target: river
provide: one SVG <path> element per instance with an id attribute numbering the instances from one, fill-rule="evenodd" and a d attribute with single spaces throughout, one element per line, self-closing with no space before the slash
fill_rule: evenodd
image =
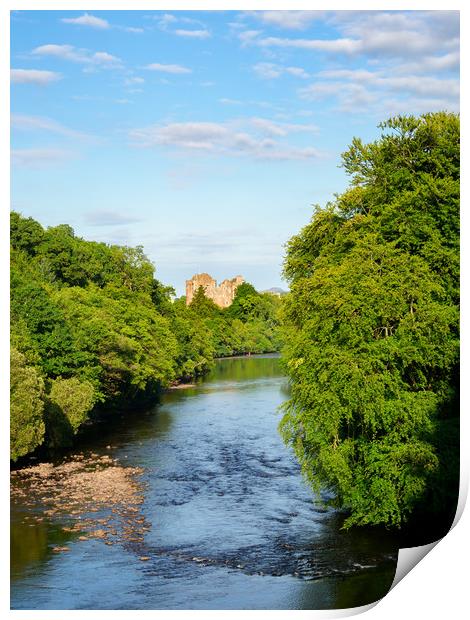
<path id="1" fill-rule="evenodd" d="M 12 553 L 11 602 L 12 609 L 321 609 L 351 607 L 370 603 L 385 595 L 394 579 L 398 546 L 392 535 L 382 531 L 340 531 L 341 518 L 334 510 L 323 508 L 303 481 L 295 459 L 283 443 L 277 429 L 281 415 L 277 407 L 287 398 L 287 384 L 275 356 L 255 356 L 220 360 L 213 371 L 193 388 L 173 390 L 164 394 L 160 403 L 148 411 L 120 416 L 109 430 L 81 445 L 79 450 L 63 459 L 70 472 L 56 477 L 73 496 L 71 477 L 76 463 L 102 459 L 102 474 L 107 476 L 104 490 L 114 494 L 87 516 L 85 506 L 78 510 L 45 510 L 51 501 L 43 487 L 33 496 L 20 476 L 12 477 L 13 494 L 11 514 Z M 137 487 L 132 490 L 140 498 L 126 511 L 115 504 L 127 466 L 139 471 Z M 83 535 L 87 523 L 93 523 L 94 535 Z M 96 520 L 110 529 L 104 533 L 96 528 Z M 119 524 L 110 525 L 110 517 L 119 518 Z M 49 483 L 49 494 L 57 491 Z M 143 524 L 137 534 L 135 524 Z M 82 472 L 82 480 L 91 474 Z M 116 466 L 107 470 L 108 462 Z"/>

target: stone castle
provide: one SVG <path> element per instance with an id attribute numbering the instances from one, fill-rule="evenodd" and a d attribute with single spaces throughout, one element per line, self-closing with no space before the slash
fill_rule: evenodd
<path id="1" fill-rule="evenodd" d="M 230 280 L 226 279 L 218 286 L 216 280 L 206 273 L 194 275 L 191 279 L 186 281 L 186 304 L 189 305 L 201 285 L 207 297 L 214 301 L 214 303 L 223 308 L 230 306 L 234 298 L 237 287 L 244 282 L 244 278 L 239 275 Z"/>

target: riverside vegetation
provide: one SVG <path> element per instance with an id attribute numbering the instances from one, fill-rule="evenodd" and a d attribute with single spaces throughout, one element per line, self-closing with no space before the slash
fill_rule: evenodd
<path id="1" fill-rule="evenodd" d="M 283 340 L 283 363 L 292 387 L 280 428 L 286 442 L 292 446 L 314 491 L 326 490 L 332 504 L 348 511 L 344 526 L 377 525 L 400 528 L 412 517 L 423 522 L 431 515 L 443 515 L 446 528 L 452 519 L 458 488 L 459 239 L 459 116 L 442 112 L 418 117 L 397 117 L 381 125 L 384 134 L 378 141 L 365 145 L 357 138 L 343 155 L 343 165 L 352 178 L 350 187 L 324 208 L 317 207 L 311 222 L 288 242 L 284 273 L 292 291 L 282 299 L 257 293 L 249 283 L 239 286 L 233 305 L 222 311 L 199 290 L 188 308 L 183 298 L 170 303 L 171 290 L 153 278 L 153 267 L 141 250 L 80 240 L 66 224 L 44 230 L 35 220 L 12 213 L 11 454 L 13 461 L 42 445 L 66 445 L 95 411 L 132 401 L 180 378 L 190 379 L 205 372 L 217 356 L 278 350 Z"/>
<path id="2" fill-rule="evenodd" d="M 277 351 L 280 346 L 278 312 L 280 300 L 272 295 L 259 293 L 248 283 L 241 285 L 231 306 L 223 311 L 206 297 L 201 287 L 188 308 L 183 297 L 171 302 L 173 290 L 154 279 L 154 268 L 141 247 L 131 248 L 86 241 L 76 236 L 69 225 L 61 225 L 44 229 L 36 220 L 11 212 L 11 375 L 10 457 L 14 462 L 41 446 L 54 448 L 71 445 L 74 435 L 97 414 L 114 411 L 140 398 L 152 398 L 161 389 L 179 380 L 191 380 L 210 369 L 216 357 Z"/>
<path id="3" fill-rule="evenodd" d="M 291 380 L 292 395 L 286 406 L 281 428 L 285 438 L 293 447 L 306 476 L 315 489 L 330 489 L 334 504 L 349 510 L 344 526 L 361 525 L 401 526 L 412 515 L 421 526 L 432 520 L 451 526 L 458 492 L 459 241 L 459 116 L 443 112 L 414 117 L 396 117 L 381 125 L 383 135 L 378 141 L 365 145 L 357 138 L 343 155 L 343 166 L 352 178 L 351 186 L 323 209 L 318 207 L 309 225 L 289 241 L 284 273 L 291 286 L 284 313 L 286 335 L 285 366 Z"/>

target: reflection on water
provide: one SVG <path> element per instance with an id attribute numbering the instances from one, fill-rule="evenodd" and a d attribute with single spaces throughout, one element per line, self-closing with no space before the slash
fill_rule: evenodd
<path id="1" fill-rule="evenodd" d="M 13 508 L 11 516 L 12 520 L 11 533 L 11 576 L 12 580 L 20 579 L 36 566 L 44 564 L 53 554 L 52 547 L 57 546 L 65 546 L 78 535 L 65 531 L 59 526 L 52 523 L 48 520 L 38 521 L 32 518 L 29 511 Z"/>
<path id="2" fill-rule="evenodd" d="M 12 514 L 12 608 L 89 609 L 313 609 L 359 606 L 372 602 L 385 595 L 393 579 L 396 563 L 397 543 L 390 534 L 374 531 L 341 532 L 341 517 L 314 500 L 302 480 L 295 460 L 283 444 L 276 429 L 281 415 L 277 409 L 286 397 L 287 383 L 274 356 L 251 357 L 222 360 L 205 380 L 193 388 L 168 392 L 153 410 L 119 419 L 105 436 L 91 440 L 85 449 L 100 455 L 108 453 L 122 465 L 143 468 L 144 500 L 140 510 L 151 527 L 140 540 L 123 540 L 109 547 L 100 540 L 80 540 L 61 529 L 61 523 L 52 519 L 36 522 L 21 501 L 14 502 Z M 50 551 L 57 544 L 69 547 L 66 553 L 55 554 Z M 42 513 L 40 498 L 32 510 Z"/>

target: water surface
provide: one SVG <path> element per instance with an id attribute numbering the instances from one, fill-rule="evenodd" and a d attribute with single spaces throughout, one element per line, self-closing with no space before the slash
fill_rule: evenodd
<path id="1" fill-rule="evenodd" d="M 110 455 L 123 464 L 144 469 L 142 514 L 150 525 L 142 540 L 125 540 L 110 546 L 102 540 L 78 540 L 77 534 L 63 529 L 64 521 L 51 515 L 38 523 L 30 517 L 44 509 L 39 500 L 32 508 L 17 500 L 12 503 L 12 571 L 11 604 L 13 609 L 316 609 L 360 606 L 384 597 L 394 578 L 398 545 L 390 534 L 366 531 L 342 532 L 340 516 L 317 502 L 302 479 L 296 461 L 279 436 L 277 428 L 281 415 L 277 407 L 287 398 L 287 385 L 275 356 L 256 356 L 219 361 L 214 371 L 196 387 L 165 393 L 161 403 L 148 411 L 121 417 L 106 434 L 85 446 L 85 451 Z M 70 551 L 58 554 L 51 551 L 58 545 L 66 545 Z"/>

